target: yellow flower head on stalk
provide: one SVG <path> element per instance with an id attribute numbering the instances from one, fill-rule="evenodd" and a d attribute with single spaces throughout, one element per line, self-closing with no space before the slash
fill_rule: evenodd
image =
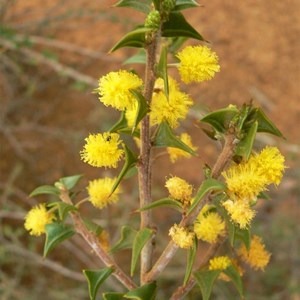
<path id="1" fill-rule="evenodd" d="M 257 155 L 251 157 L 249 161 L 256 165 L 257 171 L 260 175 L 265 177 L 267 184 L 272 184 L 278 185 L 281 181 L 285 167 L 284 163 L 285 161 L 284 156 L 282 155 L 277 147 L 271 147 L 267 146 Z"/>
<path id="2" fill-rule="evenodd" d="M 169 100 L 165 95 L 162 85 L 162 79 L 159 78 L 156 83 L 152 99 L 150 110 L 150 122 L 152 126 L 159 124 L 165 121 L 173 128 L 175 128 L 179 126 L 178 119 L 184 119 L 186 116 L 189 108 L 193 103 L 192 99 L 186 94 L 180 91 L 174 79 L 170 80 Z"/>
<path id="3" fill-rule="evenodd" d="M 81 158 L 83 161 L 95 167 L 108 167 L 117 168 L 117 162 L 121 159 L 124 154 L 124 150 L 119 148 L 119 145 L 123 143 L 119 138 L 119 134 L 106 132 L 102 134 L 91 134 L 85 139 L 86 143 L 82 151 L 80 152 Z"/>
<path id="4" fill-rule="evenodd" d="M 240 248 L 237 251 L 238 255 L 240 256 L 243 261 L 250 265 L 253 269 L 257 270 L 259 269 L 263 271 L 269 262 L 271 254 L 265 249 L 265 246 L 262 241 L 260 237 L 254 235 L 251 241 L 251 242 L 249 253 L 243 243 Z"/>
<path id="5" fill-rule="evenodd" d="M 198 239 L 205 241 L 209 243 L 215 243 L 217 240 L 218 236 L 223 236 L 225 233 L 225 222 L 224 222 L 219 214 L 215 212 L 211 212 L 207 214 L 203 214 L 200 212 L 194 224 L 194 231 Z"/>
<path id="6" fill-rule="evenodd" d="M 207 81 L 213 78 L 216 72 L 220 72 L 220 66 L 218 62 L 218 56 L 209 47 L 205 46 L 188 46 L 176 55 L 179 60 L 180 60 L 179 71 L 182 81 L 186 83 Z"/>
<path id="7" fill-rule="evenodd" d="M 167 150 L 169 154 L 171 162 L 174 163 L 175 163 L 177 159 L 181 157 L 190 158 L 192 155 L 189 153 L 178 148 L 168 147 Z M 186 133 L 182 133 L 180 137 L 180 140 L 187 145 L 193 150 L 195 151 L 198 149 L 192 143 L 190 135 Z"/>
<path id="8" fill-rule="evenodd" d="M 235 223 L 238 224 L 241 229 L 243 229 L 247 228 L 250 224 L 255 215 L 255 211 L 251 209 L 249 202 L 246 200 L 241 200 L 239 199 L 234 201 L 232 200 L 226 200 L 223 204 L 223 205 L 230 216 L 231 220 Z"/>
<path id="9" fill-rule="evenodd" d="M 171 198 L 178 200 L 184 203 L 185 202 L 190 202 L 192 193 L 193 191 L 193 186 L 189 184 L 183 179 L 180 178 L 176 176 L 175 176 L 173 177 L 172 177 L 167 180 L 165 185 L 169 192 Z"/>
<path id="10" fill-rule="evenodd" d="M 89 184 L 87 188 L 88 193 L 90 202 L 96 207 L 100 209 L 104 208 L 105 207 L 109 204 L 117 202 L 119 199 L 119 193 L 121 192 L 120 187 L 117 187 L 113 194 L 111 194 L 112 188 L 116 180 L 116 178 L 107 178 L 106 176 L 106 178 L 94 180 L 89 182 Z"/>
<path id="11" fill-rule="evenodd" d="M 25 223 L 24 225 L 25 229 L 29 231 L 30 235 L 40 236 L 40 235 L 45 233 L 45 225 L 50 224 L 55 220 L 55 216 L 53 212 L 48 212 L 45 204 L 41 204 L 34 207 L 29 211 L 25 217 Z"/>
<path id="12" fill-rule="evenodd" d="M 116 72 L 111 72 L 104 76 L 99 79 L 99 86 L 96 90 L 99 94 L 99 99 L 103 104 L 107 106 L 111 106 L 117 109 L 122 111 L 126 109 L 131 109 L 136 101 L 135 97 L 134 97 L 130 91 L 130 89 L 137 89 L 141 87 L 143 83 L 141 79 L 135 74 L 131 72 L 124 70 L 120 70 Z"/>
<path id="13" fill-rule="evenodd" d="M 215 257 L 209 260 L 209 270 L 219 270 L 223 271 L 227 269 L 231 264 L 231 261 L 229 257 L 227 256 L 218 256 L 220 257 Z"/>
<path id="14" fill-rule="evenodd" d="M 178 226 L 178 224 L 174 224 L 170 229 L 169 231 L 169 235 L 172 238 L 173 242 L 181 248 L 187 249 L 193 246 L 194 237 L 195 235 L 194 233 L 189 231 L 187 228 Z"/>
<path id="15" fill-rule="evenodd" d="M 255 198 L 258 194 L 266 189 L 266 178 L 259 173 L 258 172 L 256 164 L 251 160 L 247 162 L 236 165 L 231 166 L 228 170 L 222 173 L 223 177 L 225 178 L 229 195 L 241 199 L 248 199 L 249 201 Z"/>

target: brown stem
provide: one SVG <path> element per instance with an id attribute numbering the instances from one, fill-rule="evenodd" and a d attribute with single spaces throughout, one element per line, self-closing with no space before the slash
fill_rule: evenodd
<path id="1" fill-rule="evenodd" d="M 146 115 L 141 123 L 141 130 L 140 135 L 141 139 L 140 158 L 138 169 L 139 171 L 139 186 L 140 208 L 151 203 L 151 165 L 150 161 L 151 153 L 150 126 L 150 122 L 149 115 Z M 156 78 L 155 69 L 157 44 L 160 34 L 158 33 L 151 37 L 151 41 L 146 48 L 147 59 L 146 64 L 145 79 L 144 96 L 148 103 L 150 105 Z M 152 256 L 154 244 L 154 240 L 150 240 L 144 247 L 141 253 L 141 284 L 144 284 L 144 275 L 152 268 Z M 151 227 L 151 211 L 149 210 L 141 212 L 141 220 L 140 229 Z"/>
<path id="2" fill-rule="evenodd" d="M 95 233 L 88 230 L 81 218 L 79 212 L 70 212 L 71 216 L 73 220 L 76 231 L 80 234 L 87 243 L 93 250 L 94 252 L 106 266 L 114 268 L 113 274 L 127 289 L 131 290 L 137 287 L 130 277 L 127 276 L 124 272 L 102 247 Z M 60 199 L 64 202 L 70 205 L 73 205 L 68 192 L 63 186 L 60 190 Z"/>
<path id="3" fill-rule="evenodd" d="M 235 133 L 234 128 L 231 128 L 225 137 L 225 143 L 221 153 L 216 162 L 212 170 L 212 178 L 218 178 L 223 170 L 231 159 L 234 153 L 236 145 L 236 137 Z M 167 246 L 159 258 L 150 271 L 146 274 L 145 279 L 146 282 L 150 282 L 156 279 L 161 272 L 162 272 L 173 257 L 177 251 L 178 247 L 171 239 Z M 191 214 L 183 217 L 179 225 L 184 227 L 189 225 L 193 223 L 197 217 L 203 206 L 211 201 L 211 193 L 208 193 L 204 199 L 200 202 Z"/>

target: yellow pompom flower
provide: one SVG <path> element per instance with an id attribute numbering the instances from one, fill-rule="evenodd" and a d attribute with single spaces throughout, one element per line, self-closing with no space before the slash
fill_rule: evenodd
<path id="1" fill-rule="evenodd" d="M 46 206 L 45 204 L 41 204 L 34 207 L 29 211 L 25 217 L 25 223 L 24 225 L 25 229 L 29 231 L 30 235 L 40 236 L 40 235 L 45 233 L 45 225 L 50 224 L 55 220 L 55 216 L 53 212 L 51 212 L 47 211 Z"/>
<path id="2" fill-rule="evenodd" d="M 160 77 L 156 83 L 150 107 L 150 122 L 152 126 L 157 125 L 165 121 L 173 128 L 175 128 L 179 126 L 178 119 L 184 119 L 186 116 L 189 108 L 193 103 L 192 99 L 186 94 L 180 91 L 175 80 L 169 80 L 170 84 L 169 89 L 169 100 L 165 95 L 163 87 L 162 79 Z"/>
<path id="3" fill-rule="evenodd" d="M 223 271 L 227 269 L 231 264 L 231 261 L 229 257 L 227 256 L 218 256 L 220 257 L 215 257 L 209 260 L 209 270 L 219 270 Z"/>
<path id="4" fill-rule="evenodd" d="M 262 241 L 260 237 L 254 235 L 251 241 L 251 242 L 249 253 L 243 243 L 240 248 L 237 251 L 238 255 L 240 256 L 243 261 L 250 265 L 253 269 L 257 270 L 259 269 L 263 271 L 265 267 L 266 267 L 270 260 L 271 255 L 265 248 L 265 246 Z"/>
<path id="5" fill-rule="evenodd" d="M 195 234 L 194 233 L 189 231 L 187 228 L 178 226 L 178 224 L 175 224 L 170 228 L 169 233 L 169 237 L 170 235 L 172 239 L 175 244 L 181 248 L 187 249 L 193 246 L 194 238 Z"/>
<path id="6" fill-rule="evenodd" d="M 271 147 L 267 146 L 257 155 L 251 157 L 249 162 L 256 165 L 257 171 L 260 175 L 265 177 L 267 184 L 272 184 L 278 185 L 281 181 L 285 167 L 284 162 L 285 160 L 283 155 L 282 155 L 277 147 Z"/>
<path id="7" fill-rule="evenodd" d="M 250 224 L 255 215 L 255 211 L 251 209 L 249 202 L 249 201 L 245 200 L 241 200 L 239 199 L 234 201 L 232 200 L 227 200 L 221 205 L 223 205 L 230 216 L 231 220 L 235 223 L 238 224 L 241 229 L 243 229 L 247 228 Z"/>
<path id="8" fill-rule="evenodd" d="M 165 185 L 169 192 L 171 198 L 178 200 L 184 203 L 185 202 L 190 202 L 193 189 L 192 185 L 188 184 L 185 180 L 180 178 L 176 176 L 172 177 L 167 180 Z"/>
<path id="9" fill-rule="evenodd" d="M 209 243 L 216 243 L 217 241 L 218 236 L 223 236 L 225 233 L 225 222 L 224 222 L 219 214 L 215 212 L 210 212 L 212 213 L 204 214 L 200 213 L 197 218 L 194 224 L 194 231 L 198 239 L 205 241 Z"/>
<path id="10" fill-rule="evenodd" d="M 119 194 L 121 191 L 119 186 L 116 190 L 115 190 L 113 194 L 111 194 L 112 188 L 115 182 L 116 178 L 107 178 L 106 176 L 106 178 L 94 180 L 89 182 L 89 184 L 87 188 L 88 193 L 90 202 L 96 207 L 100 209 L 104 208 L 105 207 L 109 204 L 117 202 L 119 199 Z"/>
<path id="11" fill-rule="evenodd" d="M 171 162 L 174 163 L 175 163 L 177 159 L 181 157 L 190 158 L 192 155 L 189 153 L 178 148 L 168 147 L 167 150 L 170 157 Z M 188 146 L 193 150 L 195 151 L 198 149 L 192 143 L 190 135 L 186 133 L 182 133 L 180 137 L 180 140 Z"/>
<path id="12" fill-rule="evenodd" d="M 229 195 L 236 197 L 240 199 L 246 199 L 251 200 L 257 196 L 260 192 L 266 190 L 266 181 L 265 177 L 258 172 L 256 164 L 252 161 L 248 160 L 250 161 L 236 165 L 231 166 L 228 170 L 222 173 L 223 177 L 225 178 L 228 190 Z"/>
<path id="13" fill-rule="evenodd" d="M 186 83 L 207 81 L 213 78 L 216 72 L 220 72 L 220 66 L 218 62 L 218 56 L 209 47 L 205 46 L 188 46 L 176 55 L 179 60 L 180 60 L 179 71 L 182 81 Z"/>
<path id="14" fill-rule="evenodd" d="M 131 109 L 127 109 L 125 112 L 125 119 L 126 117 L 128 127 L 133 127 L 135 119 L 137 115 L 138 106 L 136 102 Z"/>
<path id="15" fill-rule="evenodd" d="M 85 139 L 86 143 L 82 151 L 80 152 L 81 158 L 83 161 L 95 167 L 108 167 L 117 168 L 117 162 L 121 159 L 124 154 L 124 150 L 119 148 L 119 145 L 123 143 L 119 138 L 119 134 L 106 132 L 102 134 L 91 134 Z"/>
<path id="16" fill-rule="evenodd" d="M 130 91 L 130 89 L 137 89 L 141 87 L 143 83 L 141 79 L 134 73 L 123 70 L 119 70 L 118 72 L 111 72 L 104 76 L 99 79 L 99 86 L 96 90 L 99 94 L 99 99 L 103 104 L 107 106 L 111 106 L 117 109 L 122 111 L 126 109 L 131 109 L 136 101 L 135 97 L 134 97 Z"/>

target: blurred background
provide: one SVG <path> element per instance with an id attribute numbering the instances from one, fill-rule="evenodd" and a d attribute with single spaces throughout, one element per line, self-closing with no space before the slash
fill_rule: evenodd
<path id="1" fill-rule="evenodd" d="M 102 266 L 78 236 L 58 246 L 46 259 L 42 259 L 44 237 L 33 238 L 28 235 L 23 227 L 25 213 L 35 204 L 49 199 L 44 197 L 32 199 L 27 196 L 38 185 L 52 184 L 60 177 L 83 173 L 87 176 L 80 182 L 83 196 L 88 180 L 116 173 L 90 167 L 80 160 L 79 153 L 88 134 L 108 130 L 120 116 L 116 111 L 104 107 L 93 93 L 99 77 L 110 71 L 133 67 L 142 75 L 141 65 L 122 66 L 122 62 L 136 51 L 125 48 L 107 56 L 109 49 L 128 31 L 143 20 L 144 15 L 125 8 L 111 8 L 116 1 L 96 0 L 0 0 L 0 298 L 4 300 L 33 299 L 57 300 L 64 299 L 87 299 L 87 285 L 81 272 L 82 268 L 98 268 Z M 202 178 L 202 167 L 204 163 L 213 164 L 221 148 L 205 136 L 198 121 L 201 116 L 210 110 L 224 107 L 231 103 L 239 105 L 252 99 L 256 105 L 261 106 L 282 132 L 286 139 L 279 139 L 269 135 L 259 135 L 256 144 L 257 149 L 269 144 L 277 146 L 285 156 L 287 167 L 283 181 L 278 189 L 270 189 L 271 200 L 260 201 L 260 208 L 252 231 L 264 237 L 267 247 L 272 253 L 271 263 L 264 272 L 248 271 L 244 278 L 247 299 L 263 300 L 300 299 L 300 207 L 299 203 L 300 179 L 300 135 L 299 130 L 300 108 L 299 18 L 300 2 L 296 0 L 280 1 L 202 1 L 203 7 L 184 11 L 188 21 L 207 39 L 220 58 L 221 72 L 211 81 L 202 84 L 182 87 L 197 103 L 181 127 L 190 133 L 198 149 L 199 156 L 174 165 L 169 162 L 168 156 L 160 155 L 155 162 L 153 177 L 153 199 L 168 195 L 164 187 L 166 175 L 178 175 L 198 186 Z M 138 215 L 132 213 L 138 206 L 136 177 L 125 181 L 121 202 L 102 211 L 95 211 L 89 204 L 84 207 L 83 214 L 92 217 L 107 229 L 112 244 L 119 238 L 118 227 L 129 223 L 129 219 L 138 227 Z M 178 274 L 184 274 L 183 264 L 185 253 L 179 251 L 174 261 L 164 274 L 165 278 L 158 282 L 162 289 L 158 299 L 167 299 L 178 282 Z M 180 218 L 166 208 L 155 213 L 155 221 L 162 233 L 158 244 L 166 244 L 168 228 Z M 218 282 L 214 290 L 213 299 L 240 299 L 230 284 Z M 113 291 L 122 288 L 115 280 L 109 278 L 104 289 Z M 121 265 L 131 253 L 124 251 L 117 258 Z M 200 293 L 197 288 L 187 299 L 200 299 Z"/>

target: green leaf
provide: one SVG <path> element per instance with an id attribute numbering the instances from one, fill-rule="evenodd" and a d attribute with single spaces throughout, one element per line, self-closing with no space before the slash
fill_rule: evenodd
<path id="1" fill-rule="evenodd" d="M 158 76 L 162 78 L 164 82 L 164 92 L 168 100 L 169 96 L 169 88 L 168 77 L 167 66 L 167 62 L 168 46 L 166 45 L 164 45 L 161 51 L 161 54 L 158 66 Z"/>
<path id="2" fill-rule="evenodd" d="M 217 132 L 225 133 L 227 130 L 232 119 L 238 115 L 239 111 L 236 106 L 231 105 L 229 107 L 215 111 L 206 115 L 206 116 L 201 119 L 202 122 L 210 124 Z"/>
<path id="3" fill-rule="evenodd" d="M 118 7 L 129 7 L 141 12 L 148 14 L 151 10 L 151 6 L 152 0 L 121 0 L 113 6 Z"/>
<path id="4" fill-rule="evenodd" d="M 50 223 L 52 224 L 48 224 L 45 226 L 46 234 L 46 239 L 44 247 L 44 251 L 43 256 L 46 257 L 51 250 L 60 243 L 74 235 L 76 233 L 73 228 L 72 226 L 66 225 L 59 223 Z"/>
<path id="5" fill-rule="evenodd" d="M 135 128 L 137 127 L 139 123 L 146 115 L 149 111 L 149 107 L 147 102 L 143 95 L 137 90 L 132 89 L 130 91 L 136 99 L 138 103 L 138 107 L 137 114 L 135 118 L 132 130 L 134 133 Z"/>
<path id="6" fill-rule="evenodd" d="M 177 0 L 176 3 L 176 5 L 174 9 L 172 10 L 177 11 L 178 11 L 190 8 L 198 7 L 200 6 L 196 1 L 192 0 Z"/>
<path id="7" fill-rule="evenodd" d="M 197 251 L 198 243 L 197 239 L 195 237 L 194 239 L 194 244 L 193 246 L 189 248 L 187 255 L 187 263 L 185 275 L 184 280 L 183 286 L 184 284 L 185 286 L 190 278 L 192 271 L 193 266 L 195 261 Z"/>
<path id="8" fill-rule="evenodd" d="M 213 191 L 221 191 L 226 189 L 226 186 L 222 183 L 213 178 L 209 178 L 202 182 L 201 186 L 200 186 L 192 204 L 189 209 L 187 213 L 188 214 L 190 214 L 198 204 L 208 192 Z"/>
<path id="9" fill-rule="evenodd" d="M 148 228 L 144 228 L 139 231 L 138 232 L 133 242 L 132 256 L 131 263 L 131 269 L 130 273 L 132 277 L 133 276 L 136 265 L 138 261 L 139 256 L 144 246 L 151 237 L 153 233 L 154 232 L 150 229 Z"/>
<path id="10" fill-rule="evenodd" d="M 104 300 L 121 300 L 125 298 L 123 296 L 125 295 L 122 293 L 113 292 L 109 292 L 107 293 L 103 293 L 102 296 Z"/>
<path id="11" fill-rule="evenodd" d="M 156 292 L 156 283 L 154 282 L 147 284 L 137 288 L 137 289 L 129 291 L 128 293 L 124 295 L 124 298 L 130 299 L 143 300 L 155 300 Z"/>
<path id="12" fill-rule="evenodd" d="M 59 189 L 53 186 L 45 185 L 38 187 L 34 190 L 33 190 L 29 196 L 30 197 L 34 197 L 38 195 L 46 194 L 50 194 L 54 195 L 59 196 L 60 192 Z"/>
<path id="13" fill-rule="evenodd" d="M 258 121 L 254 122 L 248 131 L 243 139 L 239 142 L 235 155 L 238 156 L 242 157 L 244 161 L 247 161 L 249 158 L 251 154 L 257 131 L 258 125 Z"/>
<path id="14" fill-rule="evenodd" d="M 146 53 L 144 49 L 141 50 L 136 54 L 129 58 L 123 62 L 123 65 L 132 64 L 136 63 L 137 64 L 146 64 Z"/>
<path id="15" fill-rule="evenodd" d="M 138 160 L 135 154 L 128 148 L 126 144 L 125 145 L 124 149 L 125 151 L 125 162 L 123 167 L 114 184 L 111 191 L 111 194 L 115 191 L 123 178 L 131 168 L 135 167 L 136 164 Z"/>
<path id="16" fill-rule="evenodd" d="M 135 237 L 137 233 L 137 231 L 130 227 L 126 225 L 122 227 L 121 232 L 121 236 L 119 240 L 109 251 L 110 253 L 114 253 L 121 250 L 126 249 L 132 248 L 133 242 Z"/>
<path id="17" fill-rule="evenodd" d="M 213 285 L 216 279 L 217 279 L 221 272 L 221 270 L 208 270 L 206 271 L 199 271 L 194 273 L 194 276 L 197 282 L 200 287 L 202 295 L 203 300 L 209 300 L 212 290 Z"/>
<path id="18" fill-rule="evenodd" d="M 178 12 L 172 12 L 169 14 L 169 18 L 167 22 L 163 23 L 162 34 L 163 37 L 184 37 L 193 38 L 198 40 L 205 41 L 205 39 L 188 23 L 182 13 Z"/>
<path id="19" fill-rule="evenodd" d="M 52 202 L 47 204 L 48 207 L 57 207 L 59 216 L 59 219 L 62 221 L 64 221 L 70 211 L 77 211 L 77 207 L 60 201 L 56 201 L 58 202 Z"/>
<path id="20" fill-rule="evenodd" d="M 98 237 L 100 235 L 103 230 L 103 228 L 99 225 L 92 221 L 86 218 L 82 218 L 83 221 L 88 230 L 95 233 Z"/>
<path id="21" fill-rule="evenodd" d="M 145 206 L 138 210 L 140 211 L 144 211 L 155 208 L 160 207 L 168 207 L 173 208 L 179 211 L 180 212 L 182 212 L 182 203 L 179 201 L 169 198 L 165 198 L 158 200 L 150 203 L 150 204 Z"/>
<path id="22" fill-rule="evenodd" d="M 140 27 L 130 32 L 123 37 L 110 51 L 111 52 L 113 52 L 123 47 L 128 47 L 143 48 L 145 45 L 145 35 L 146 33 L 151 31 L 152 29 L 150 28 Z"/>
<path id="23" fill-rule="evenodd" d="M 133 134 L 132 132 L 132 128 L 128 127 L 127 120 L 125 116 L 125 112 L 123 110 L 119 119 L 110 129 L 109 132 L 115 132 L 129 134 L 138 137 L 140 136 L 140 134 L 138 130 L 135 130 Z"/>
<path id="24" fill-rule="evenodd" d="M 259 199 L 268 200 L 272 199 L 271 198 L 268 194 L 264 192 L 260 192 L 257 197 Z"/>
<path id="25" fill-rule="evenodd" d="M 79 175 L 70 176 L 61 178 L 59 181 L 69 190 L 70 190 L 75 187 L 75 186 L 78 182 L 83 176 L 83 174 L 79 174 Z"/>
<path id="26" fill-rule="evenodd" d="M 197 154 L 196 152 L 184 143 L 177 137 L 173 134 L 172 130 L 168 124 L 168 123 L 164 121 L 160 125 L 158 129 L 154 144 L 155 147 L 171 147 L 178 148 L 189 153 L 194 156 L 198 155 Z"/>
<path id="27" fill-rule="evenodd" d="M 243 285 L 241 277 L 238 271 L 234 266 L 230 265 L 227 269 L 222 272 L 227 275 L 232 281 L 236 287 L 241 297 L 242 299 L 244 294 L 243 289 Z"/>
<path id="28" fill-rule="evenodd" d="M 112 268 L 109 267 L 98 270 L 83 270 L 83 272 L 86 278 L 87 278 L 89 290 L 89 295 L 91 300 L 95 300 L 96 298 L 97 293 L 100 287 L 107 278 L 112 274 L 113 270 L 113 268 Z"/>
<path id="29" fill-rule="evenodd" d="M 280 131 L 274 124 L 265 114 L 260 108 L 257 108 L 256 111 L 256 119 L 258 122 L 258 126 L 257 131 L 260 132 L 266 132 L 274 135 L 279 137 L 283 137 L 282 133 Z"/>
<path id="30" fill-rule="evenodd" d="M 235 227 L 235 240 L 237 239 L 241 240 L 244 244 L 248 252 L 250 250 L 251 242 L 251 238 L 250 229 L 241 229 L 237 227 Z"/>

